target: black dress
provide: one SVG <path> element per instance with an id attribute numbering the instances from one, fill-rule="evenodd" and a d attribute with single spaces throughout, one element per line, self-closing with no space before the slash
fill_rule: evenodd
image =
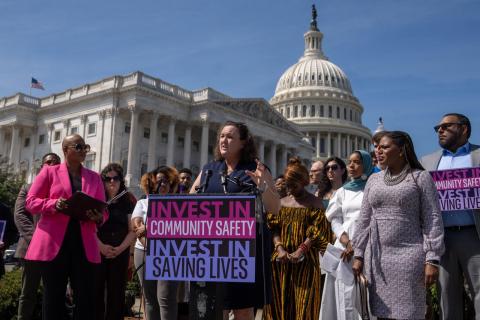
<path id="1" fill-rule="evenodd" d="M 255 283 L 234 283 L 226 282 L 220 284 L 221 288 L 220 291 L 223 292 L 223 310 L 250 308 L 250 307 L 261 308 L 266 304 L 270 303 L 271 297 L 271 268 L 269 260 L 271 253 L 271 235 L 265 224 L 260 225 L 257 221 L 256 230 L 257 230 L 256 239 L 256 250 Z M 214 161 L 205 165 L 202 170 L 201 185 L 205 184 L 207 170 L 211 170 L 211 175 L 206 186 L 203 191 L 205 193 L 224 193 L 221 176 L 227 172 L 225 161 Z M 245 170 L 256 171 L 256 162 L 249 162 L 247 163 L 239 163 L 233 172 L 228 175 L 230 179 L 241 182 L 238 184 L 247 183 L 252 184 L 253 182 L 249 176 L 245 172 Z M 242 187 L 235 183 L 227 181 L 225 188 L 228 193 L 236 193 L 249 192 L 248 187 Z M 261 234 L 263 231 L 263 245 Z"/>
<path id="2" fill-rule="evenodd" d="M 108 320 L 116 320 L 123 319 L 128 266 L 130 255 L 130 251 L 128 247 L 123 252 L 113 259 L 108 259 L 101 255 L 102 259 L 98 269 L 97 280 L 96 314 L 95 319 Z M 99 239 L 105 244 L 115 247 L 121 244 L 129 232 L 129 222 L 128 215 L 132 213 L 135 205 L 133 195 L 127 193 L 115 202 L 108 205 L 109 219 L 99 228 L 98 235 Z"/>

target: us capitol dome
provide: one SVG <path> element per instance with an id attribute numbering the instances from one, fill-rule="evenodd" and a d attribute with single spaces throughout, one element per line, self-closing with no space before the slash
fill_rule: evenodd
<path id="1" fill-rule="evenodd" d="M 317 16 L 314 4 L 312 10 L 312 18 L 309 30 L 304 34 L 305 44 L 304 54 L 297 63 L 288 68 L 282 75 L 278 81 L 274 95 L 270 101 L 271 106 L 288 120 L 294 123 L 312 144 L 315 149 L 312 159 L 324 159 L 331 156 L 337 156 L 345 159 L 353 151 L 357 149 L 369 150 L 371 138 L 371 133 L 369 129 L 362 125 L 363 108 L 359 100 L 354 95 L 349 79 L 343 70 L 328 59 L 322 51 L 322 44 L 323 34 L 319 31 L 316 20 Z"/>

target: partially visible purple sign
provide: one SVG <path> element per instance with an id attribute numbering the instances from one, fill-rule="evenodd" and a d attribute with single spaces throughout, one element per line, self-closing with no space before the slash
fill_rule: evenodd
<path id="1" fill-rule="evenodd" d="M 461 169 L 431 171 L 430 173 L 436 186 L 438 192 L 440 205 L 442 211 L 454 211 L 472 209 L 480 209 L 480 168 L 463 168 Z"/>
<path id="2" fill-rule="evenodd" d="M 245 195 L 172 195 L 166 196 L 150 195 L 149 200 L 146 225 L 147 229 L 146 280 L 195 281 L 218 282 L 255 282 L 255 255 L 256 251 L 255 242 L 256 233 L 255 212 L 255 196 Z"/>

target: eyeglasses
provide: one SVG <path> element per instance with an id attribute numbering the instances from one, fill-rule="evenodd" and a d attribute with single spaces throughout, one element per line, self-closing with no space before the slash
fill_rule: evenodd
<path id="1" fill-rule="evenodd" d="M 166 185 L 170 184 L 169 183 L 169 180 L 166 178 L 162 178 L 158 180 L 157 181 L 158 185 L 163 185 L 161 184 Z"/>
<path id="2" fill-rule="evenodd" d="M 434 131 L 437 132 L 441 129 L 443 130 L 443 131 L 448 129 L 449 128 L 454 125 L 463 125 L 463 123 L 458 122 L 455 122 L 451 123 L 444 123 L 434 126 Z"/>
<path id="3" fill-rule="evenodd" d="M 102 179 L 105 182 L 110 182 L 114 181 L 112 182 L 120 181 L 121 179 L 121 177 L 119 176 L 111 176 L 113 177 L 107 176 L 103 176 Z"/>
<path id="4" fill-rule="evenodd" d="M 90 145 L 88 144 L 73 144 L 75 145 L 70 145 L 67 147 L 74 149 L 75 149 L 75 151 L 79 152 L 83 151 L 88 152 L 90 151 Z"/>
<path id="5" fill-rule="evenodd" d="M 325 171 L 329 171 L 330 169 L 334 171 L 338 170 L 339 168 L 340 167 L 336 164 L 329 166 L 325 166 Z"/>

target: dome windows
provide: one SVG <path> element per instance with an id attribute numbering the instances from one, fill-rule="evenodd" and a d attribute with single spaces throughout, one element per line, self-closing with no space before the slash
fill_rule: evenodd
<path id="1" fill-rule="evenodd" d="M 302 117 L 306 117 L 307 115 L 307 106 L 305 105 L 303 105 L 302 110 Z"/>

